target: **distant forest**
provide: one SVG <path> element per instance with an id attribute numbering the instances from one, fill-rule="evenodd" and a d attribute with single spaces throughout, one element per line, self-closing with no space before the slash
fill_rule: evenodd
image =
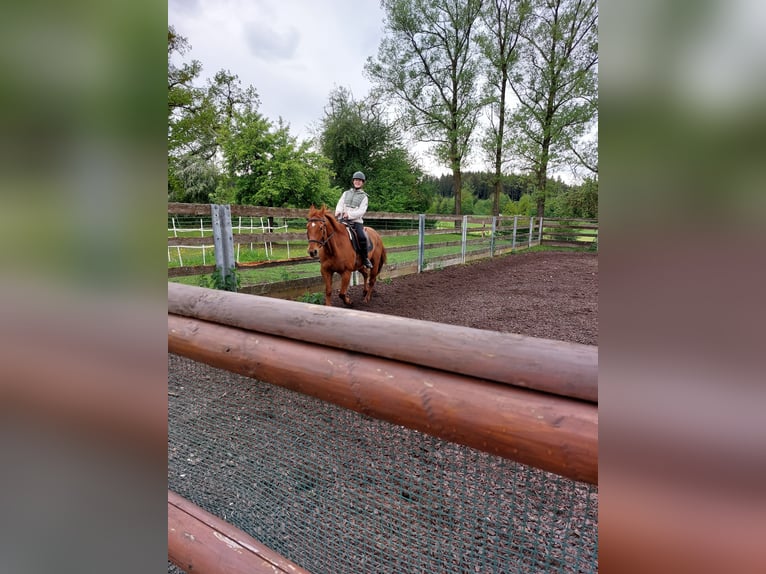
<path id="1" fill-rule="evenodd" d="M 554 218 L 577 218 L 598 219 L 598 181 L 588 177 L 582 184 L 570 185 L 557 178 L 550 178 L 547 182 L 547 199 L 543 215 Z M 502 175 L 501 187 L 502 191 L 499 200 L 499 213 L 507 216 L 514 215 L 523 215 L 532 216 L 538 214 L 536 198 L 538 194 L 534 178 L 530 175 L 514 175 Z M 461 213 L 468 215 L 489 215 L 493 213 L 493 174 L 486 172 L 467 172 L 462 175 Z M 455 212 L 455 204 L 453 180 L 451 173 L 438 177 L 423 175 L 420 186 L 420 196 L 428 202 L 427 213 L 447 214 Z M 388 210 L 378 203 L 378 198 L 373 194 L 371 202 L 375 209 Z"/>
<path id="2" fill-rule="evenodd" d="M 487 200 L 492 198 L 493 190 L 493 180 L 494 174 L 487 172 L 463 172 L 462 178 L 463 189 L 472 193 L 476 200 Z M 531 176 L 515 175 L 504 175 L 501 184 L 503 193 L 507 195 L 512 201 L 519 201 L 522 195 L 527 194 L 531 195 L 534 189 L 534 181 Z M 433 183 L 435 193 L 442 197 L 453 197 L 453 174 L 446 174 L 439 177 L 424 175 L 424 181 Z M 548 188 L 555 194 L 569 192 L 580 186 L 571 186 L 555 178 L 551 178 L 548 183 Z"/>

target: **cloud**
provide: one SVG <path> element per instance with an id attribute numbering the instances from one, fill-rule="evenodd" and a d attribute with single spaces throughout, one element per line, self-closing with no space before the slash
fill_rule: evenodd
<path id="1" fill-rule="evenodd" d="M 299 35 L 297 29 L 293 28 L 277 30 L 270 26 L 265 25 L 259 22 L 248 22 L 243 25 L 243 31 L 246 43 L 254 57 L 264 60 L 288 60 L 295 56 L 299 40 Z"/>
<path id="2" fill-rule="evenodd" d="M 201 7 L 200 4 L 200 0 L 168 0 L 168 11 L 175 13 L 186 12 L 184 13 L 191 14 L 198 13 Z"/>

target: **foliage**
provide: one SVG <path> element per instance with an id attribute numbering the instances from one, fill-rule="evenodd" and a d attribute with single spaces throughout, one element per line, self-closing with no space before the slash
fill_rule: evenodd
<path id="1" fill-rule="evenodd" d="M 377 59 L 369 58 L 365 67 L 368 75 L 379 92 L 390 101 L 400 104 L 399 119 L 403 127 L 410 130 L 415 140 L 434 142 L 436 157 L 452 171 L 455 179 L 456 213 L 460 215 L 461 165 L 471 149 L 471 137 L 476 126 L 482 105 L 479 95 L 478 84 L 479 73 L 473 36 L 481 5 L 481 0 L 466 0 L 462 2 L 451 0 L 382 0 L 381 4 L 386 15 L 384 36 L 379 47 Z"/>
<path id="2" fill-rule="evenodd" d="M 193 203 L 209 203 L 217 187 L 221 175 L 212 163 L 194 155 L 184 155 L 173 159 L 173 165 L 168 176 L 173 178 L 173 182 L 169 186 L 169 201 Z"/>
<path id="3" fill-rule="evenodd" d="M 402 145 L 399 137 L 393 128 L 381 117 L 377 106 L 372 102 L 356 102 L 346 88 L 337 88 L 332 93 L 321 124 L 318 141 L 322 153 L 331 160 L 337 175 L 332 181 L 335 186 L 345 190 L 350 184 L 352 174 L 358 170 L 364 171 L 367 177 L 365 188 L 370 198 L 369 208 L 374 211 L 415 212 L 425 209 L 430 201 L 429 191 L 432 187 L 420 184 L 422 173 L 416 162 Z"/>
<path id="4" fill-rule="evenodd" d="M 470 185 L 464 185 L 461 195 L 461 213 L 465 215 L 474 215 L 474 205 L 476 198 Z"/>
<path id="5" fill-rule="evenodd" d="M 530 20 L 522 32 L 524 40 L 520 47 L 519 61 L 510 85 L 519 101 L 519 105 L 514 112 L 510 141 L 517 166 L 534 173 L 537 192 L 537 216 L 543 216 L 546 196 L 548 168 L 563 163 L 568 151 L 576 147 L 575 142 L 583 137 L 595 120 L 597 108 L 597 91 L 596 72 L 598 63 L 597 24 L 598 13 L 596 0 L 533 0 Z"/>
<path id="6" fill-rule="evenodd" d="M 299 301 L 306 303 L 320 305 L 324 305 L 325 299 L 324 293 L 315 292 L 313 293 L 306 293 L 300 297 Z"/>
<path id="7" fill-rule="evenodd" d="M 454 197 L 449 197 L 436 196 L 426 213 L 441 214 L 448 214 L 456 212 L 454 207 L 455 201 Z"/>
<path id="8" fill-rule="evenodd" d="M 534 216 L 536 212 L 536 203 L 531 194 L 525 194 L 517 201 L 512 201 L 506 204 L 501 213 L 507 216 L 519 215 L 528 216 Z"/>
<path id="9" fill-rule="evenodd" d="M 168 75 L 169 91 L 168 148 L 168 198 L 173 201 L 241 203 L 281 207 L 307 207 L 312 203 L 332 202 L 337 193 L 330 188 L 329 161 L 319 154 L 310 151 L 310 142 L 299 143 L 281 122 L 276 126 L 258 112 L 259 96 L 252 86 L 243 88 L 237 76 L 226 70 L 219 70 L 204 89 L 192 85 L 202 70 L 198 62 L 177 67 L 170 56 L 184 53 L 189 43 L 168 26 Z"/>
<path id="10" fill-rule="evenodd" d="M 190 63 L 178 66 L 171 60 L 174 54 L 185 54 L 190 48 L 188 40 L 177 34 L 173 26 L 168 26 L 168 117 L 170 118 L 176 110 L 187 109 L 191 108 L 199 96 L 198 91 L 193 87 L 192 82 L 199 74 L 202 68 L 199 61 L 194 60 Z"/>
<path id="11" fill-rule="evenodd" d="M 494 0 L 485 2 L 481 15 L 484 26 L 478 37 L 478 43 L 481 49 L 486 78 L 486 97 L 491 112 L 489 124 L 486 129 L 482 141 L 482 147 L 487 156 L 488 164 L 495 166 L 492 182 L 494 200 L 491 213 L 499 215 L 502 187 L 502 169 L 505 162 L 505 136 L 508 129 L 507 121 L 510 116 L 508 85 L 513 67 L 518 59 L 518 52 L 516 48 L 520 38 L 520 33 L 529 12 L 529 4 L 527 0 Z"/>
<path id="12" fill-rule="evenodd" d="M 217 267 L 210 276 L 201 276 L 199 286 L 221 290 L 236 292 L 240 286 L 241 280 L 234 267 L 228 270 L 226 277 L 222 276 L 219 269 Z"/>
<path id="13" fill-rule="evenodd" d="M 403 148 L 395 148 L 380 156 L 379 161 L 371 162 L 378 167 L 369 171 L 375 178 L 365 188 L 370 196 L 370 209 L 377 211 L 406 212 L 421 212 L 426 209 L 433 194 L 433 187 L 419 179 L 421 173 L 414 161 Z"/>
<path id="14" fill-rule="evenodd" d="M 199 171 L 199 165 L 194 156 L 204 157 L 205 151 L 209 148 L 211 139 L 204 126 L 208 119 L 203 90 L 193 85 L 203 68 L 198 60 L 178 65 L 173 60 L 174 56 L 186 54 L 190 47 L 187 39 L 177 34 L 173 26 L 168 26 L 168 200 L 173 201 L 182 201 L 190 197 L 185 188 L 193 178 L 194 170 L 189 169 L 193 164 Z M 201 188 L 194 183 L 196 189 L 190 195 L 197 199 L 200 195 Z"/>
<path id="15" fill-rule="evenodd" d="M 598 182 L 592 178 L 588 178 L 581 186 L 558 194 L 552 197 L 550 201 L 546 204 L 546 216 L 558 218 L 593 219 L 598 219 Z"/>
<path id="16" fill-rule="evenodd" d="M 375 87 L 371 94 L 357 101 L 346 87 L 332 90 L 314 141 L 299 142 L 280 119 L 276 125 L 258 112 L 259 98 L 254 86 L 243 87 L 235 74 L 222 69 L 202 87 L 198 82 L 203 68 L 197 60 L 182 61 L 190 48 L 189 42 L 168 25 L 168 200 L 201 203 L 243 203 L 280 207 L 308 207 L 311 203 L 333 205 L 357 169 L 366 172 L 371 211 L 486 214 L 527 213 L 529 200 L 536 204 L 537 215 L 594 218 L 598 216 L 597 93 L 598 43 L 596 0 L 382 0 L 386 31 L 375 58 L 369 58 L 364 69 Z M 434 155 L 451 173 L 437 177 L 424 175 L 401 135 L 407 133 L 407 141 L 431 144 Z M 593 177 L 573 187 L 548 176 L 550 169 L 566 166 L 584 170 Z M 491 171 L 463 172 L 462 167 L 478 140 Z M 486 112 L 489 130 L 477 138 L 475 132 L 482 112 Z"/>
<path id="17" fill-rule="evenodd" d="M 226 166 L 225 187 L 229 195 L 234 197 L 236 203 L 275 207 L 307 207 L 312 204 L 328 203 L 335 194 L 331 191 L 329 183 L 330 179 L 329 161 L 321 155 L 310 151 L 310 142 L 298 142 L 284 125 L 274 126 L 256 110 L 233 114 L 231 128 L 222 139 L 222 149 Z"/>
<path id="18" fill-rule="evenodd" d="M 373 169 L 371 161 L 378 154 L 387 150 L 396 143 L 395 132 L 385 122 L 376 106 L 356 101 L 348 88 L 338 87 L 331 92 L 319 130 L 318 145 L 323 155 L 330 159 L 335 170 L 335 174 L 331 182 L 334 186 L 344 189 L 350 186 L 352 175 L 357 170 L 368 172 Z M 365 174 L 370 177 L 370 173 Z"/>

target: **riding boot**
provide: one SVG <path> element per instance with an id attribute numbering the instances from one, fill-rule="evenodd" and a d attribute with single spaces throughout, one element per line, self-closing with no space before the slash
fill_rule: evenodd
<path id="1" fill-rule="evenodd" d="M 373 266 L 367 254 L 367 248 L 365 243 L 364 245 L 360 245 L 360 249 L 359 254 L 363 266 L 367 268 L 371 269 Z"/>
<path id="2" fill-rule="evenodd" d="M 363 266 L 371 269 L 373 266 L 371 262 L 368 257 L 367 250 L 367 239 L 364 233 L 362 224 L 357 223 L 355 226 L 356 234 L 359 247 L 359 255 Z"/>

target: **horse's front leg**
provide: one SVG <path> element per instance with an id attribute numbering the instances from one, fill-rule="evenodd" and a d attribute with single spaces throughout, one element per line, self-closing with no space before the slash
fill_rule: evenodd
<path id="1" fill-rule="evenodd" d="M 344 304 L 351 307 L 352 302 L 350 298 L 347 293 L 350 282 L 351 275 L 351 271 L 346 270 L 341 275 L 341 283 L 339 295 Z"/>
<path id="2" fill-rule="evenodd" d="M 365 302 L 369 302 L 369 298 L 368 293 L 369 293 L 370 285 L 369 279 L 372 271 L 362 267 L 359 272 L 364 276 L 363 289 L 363 295 Z"/>
<path id="3" fill-rule="evenodd" d="M 324 280 L 325 286 L 325 306 L 332 306 L 332 272 L 322 269 L 321 273 Z"/>

